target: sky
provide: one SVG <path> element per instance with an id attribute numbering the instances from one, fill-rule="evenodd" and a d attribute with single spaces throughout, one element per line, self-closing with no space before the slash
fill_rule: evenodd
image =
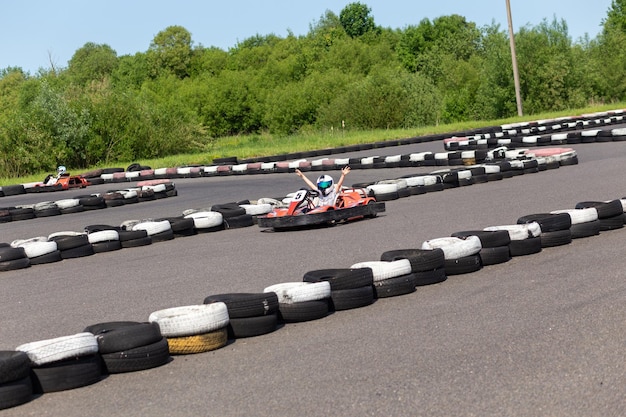
<path id="1" fill-rule="evenodd" d="M 147 51 L 155 35 L 169 26 L 182 26 L 191 33 L 193 45 L 214 46 L 226 50 L 255 35 L 276 35 L 285 38 L 291 31 L 295 36 L 307 34 L 311 25 L 316 22 L 329 10 L 338 15 L 344 7 L 356 0 L 229 0 L 225 1 L 203 0 L 112 0 L 100 1 L 78 0 L 34 0 L 24 1 L 0 0 L 0 68 L 19 67 L 34 75 L 39 69 L 66 68 L 74 53 L 88 42 L 108 45 L 120 56 Z M 480 27 L 494 23 L 500 24 L 501 30 L 508 31 L 506 0 L 437 0 L 433 1 L 413 0 L 359 0 L 370 8 L 376 25 L 396 29 L 418 24 L 424 17 L 432 20 L 440 16 L 459 14 Z M 551 22 L 553 18 L 567 22 L 570 37 L 575 41 L 586 34 L 594 39 L 600 31 L 602 21 L 606 16 L 613 0 L 510 0 L 514 31 L 526 25 L 536 26 L 546 19 Z"/>

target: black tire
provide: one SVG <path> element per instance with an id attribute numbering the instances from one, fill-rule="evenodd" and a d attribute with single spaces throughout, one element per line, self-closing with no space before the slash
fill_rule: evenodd
<path id="1" fill-rule="evenodd" d="M 328 281 L 330 284 L 331 291 L 357 288 L 374 285 L 372 268 L 357 268 L 351 269 L 331 269 L 315 270 L 306 272 L 303 277 L 303 282 L 313 282 Z"/>
<path id="2" fill-rule="evenodd" d="M 146 236 L 140 238 L 120 241 L 122 248 L 131 248 L 149 245 L 152 244 L 152 239 L 150 236 Z"/>
<path id="3" fill-rule="evenodd" d="M 85 356 L 58 361 L 48 364 L 31 368 L 32 370 L 31 376 L 33 383 L 33 393 L 46 393 L 67 390 L 85 386 L 98 382 L 101 378 L 101 360 L 99 355 L 89 355 Z"/>
<path id="4" fill-rule="evenodd" d="M 0 262 L 0 271 L 8 271 L 22 269 L 29 267 L 30 267 L 31 264 L 29 258 L 22 258 L 18 259 L 15 259 L 10 261 L 6 261 Z"/>
<path id="5" fill-rule="evenodd" d="M 241 207 L 235 202 L 230 203 L 218 204 L 211 206 L 211 211 L 213 211 L 221 213 L 224 219 L 239 216 L 247 214 L 246 213 L 245 209 Z"/>
<path id="6" fill-rule="evenodd" d="M 372 304 L 375 301 L 373 284 L 362 287 L 331 291 L 331 303 L 334 311 L 339 311 L 346 310 L 368 306 Z"/>
<path id="7" fill-rule="evenodd" d="M 244 214 L 230 217 L 225 217 L 223 221 L 225 229 L 230 229 L 248 227 L 252 226 L 255 224 L 253 216 L 248 214 Z"/>
<path id="8" fill-rule="evenodd" d="M 28 356 L 25 352 L 17 351 L 0 351 L 0 384 L 18 380 L 28 377 L 30 372 L 30 360 Z"/>
<path id="9" fill-rule="evenodd" d="M 559 230 L 548 232 L 542 232 L 540 236 L 542 248 L 550 247 L 559 246 L 571 243 L 572 237 L 571 231 L 569 228 L 565 230 Z"/>
<path id="10" fill-rule="evenodd" d="M 230 318 L 228 328 L 228 332 L 229 338 L 234 339 L 258 336 L 270 333 L 274 331 L 278 328 L 278 313 L 267 314 L 269 315 L 241 318 Z"/>
<path id="11" fill-rule="evenodd" d="M 82 197 L 79 197 L 79 204 L 83 206 L 85 210 L 89 210 L 102 209 L 107 207 L 105 199 L 101 196 L 86 196 Z"/>
<path id="12" fill-rule="evenodd" d="M 320 319 L 326 317 L 329 312 L 329 299 L 322 299 L 324 300 L 305 301 L 291 304 L 281 303 L 279 305 L 279 311 L 281 320 L 286 323 L 302 322 Z"/>
<path id="13" fill-rule="evenodd" d="M 85 211 L 84 207 L 81 205 L 77 205 L 72 207 L 60 209 L 61 214 L 70 214 L 77 213 Z"/>
<path id="14" fill-rule="evenodd" d="M 170 360 L 170 354 L 166 337 L 162 337 L 160 340 L 154 343 L 123 351 L 105 354 L 101 355 L 103 367 L 103 373 L 115 374 L 118 373 L 133 372 L 153 368 L 167 364 Z"/>
<path id="15" fill-rule="evenodd" d="M 95 253 L 92 245 L 89 244 L 84 245 L 61 251 L 61 255 L 63 259 L 70 259 L 83 257 L 92 255 Z"/>
<path id="16" fill-rule="evenodd" d="M 121 242 L 118 240 L 112 240 L 114 241 L 109 241 L 99 242 L 93 243 L 92 246 L 94 253 L 100 253 L 113 251 L 122 249 Z"/>
<path id="17" fill-rule="evenodd" d="M 447 276 L 454 275 L 464 274 L 479 271 L 482 267 L 480 255 L 476 254 L 454 259 L 449 259 L 445 260 L 444 266 Z"/>
<path id="18" fill-rule="evenodd" d="M 6 196 L 10 196 L 14 195 L 25 194 L 26 192 L 24 186 L 20 184 L 21 185 L 10 185 L 2 186 L 2 191 L 5 197 Z"/>
<path id="19" fill-rule="evenodd" d="M 171 228 L 175 236 L 180 236 L 180 237 L 193 235 L 197 233 L 194 226 L 194 220 L 191 218 L 187 218 L 180 216 L 182 217 L 170 217 L 158 219 L 156 221 L 167 220 L 170 222 Z"/>
<path id="20" fill-rule="evenodd" d="M 600 231 L 607 231 L 611 230 L 620 229 L 624 227 L 624 217 L 622 213 L 618 215 L 609 217 L 599 218 L 600 226 Z"/>
<path id="21" fill-rule="evenodd" d="M 30 264 L 32 265 L 36 265 L 56 262 L 60 261 L 63 259 L 61 253 L 61 251 L 57 250 L 46 254 L 35 257 L 30 258 Z"/>
<path id="22" fill-rule="evenodd" d="M 576 210 L 577 209 L 594 207 L 597 210 L 599 219 L 608 218 L 616 216 L 624 213 L 622 205 L 620 200 L 613 200 L 608 202 L 596 201 L 590 201 L 580 202 L 575 205 Z"/>
<path id="23" fill-rule="evenodd" d="M 11 215 L 12 220 L 14 221 L 27 220 L 35 218 L 35 214 L 33 209 L 31 208 L 10 208 L 9 211 Z"/>
<path id="24" fill-rule="evenodd" d="M 118 230 L 118 234 L 120 242 L 121 242 L 148 237 L 147 231 L 145 230 Z"/>
<path id="25" fill-rule="evenodd" d="M 411 274 L 404 275 L 387 279 L 374 282 L 374 290 L 376 298 L 382 298 L 398 296 L 408 294 L 416 291 L 415 276 L 412 272 Z"/>
<path id="26" fill-rule="evenodd" d="M 446 269 L 443 265 L 441 267 L 428 271 L 419 271 L 414 273 L 415 277 L 415 282 L 416 286 L 432 285 L 443 282 L 447 279 Z"/>
<path id="27" fill-rule="evenodd" d="M 278 311 L 279 306 L 277 293 L 269 292 L 267 293 L 232 293 L 212 295 L 205 298 L 203 304 L 208 304 L 216 302 L 222 302 L 226 304 L 230 318 L 245 318 L 273 314 Z"/>
<path id="28" fill-rule="evenodd" d="M 0 262 L 5 262 L 14 260 L 19 259 L 26 258 L 27 256 L 23 247 L 14 248 L 10 246 L 0 247 Z"/>
<path id="29" fill-rule="evenodd" d="M 151 235 L 150 236 L 153 243 L 171 240 L 175 238 L 174 232 L 170 229 L 168 229 L 168 230 Z"/>
<path id="30" fill-rule="evenodd" d="M 552 232 L 565 230 L 571 228 L 571 217 L 566 213 L 553 214 L 551 213 L 540 213 L 523 216 L 517 219 L 517 224 L 526 224 L 534 222 L 537 222 L 540 226 L 542 233 L 547 232 Z"/>
<path id="31" fill-rule="evenodd" d="M 57 249 L 63 251 L 91 244 L 89 242 L 88 236 L 85 233 L 84 235 L 72 236 L 69 235 L 65 236 L 56 236 L 49 240 L 55 241 L 57 244 Z"/>
<path id="32" fill-rule="evenodd" d="M 509 246 L 511 257 L 524 256 L 541 252 L 542 248 L 541 243 L 541 236 L 519 240 L 512 240 Z"/>
<path id="33" fill-rule="evenodd" d="M 509 261 L 511 258 L 510 252 L 509 245 L 504 246 L 482 248 L 479 253 L 480 258 L 483 266 L 493 265 L 503 263 Z"/>
<path id="34" fill-rule="evenodd" d="M 163 338 L 157 323 L 146 323 L 122 321 L 123 322 L 108 322 L 91 325 L 86 327 L 83 331 L 92 333 L 96 337 L 98 344 L 98 351 L 102 354 L 117 352 L 136 348 L 158 342 Z"/>
<path id="35" fill-rule="evenodd" d="M 0 410 L 10 408 L 29 402 L 33 397 L 33 390 L 31 377 L 27 375 L 27 376 L 21 379 L 0 384 Z"/>
<path id="36" fill-rule="evenodd" d="M 587 222 L 571 225 L 570 231 L 572 235 L 572 239 L 575 239 L 588 237 L 595 236 L 600 234 L 601 228 L 600 220 L 596 220 Z"/>
<path id="37" fill-rule="evenodd" d="M 34 210 L 35 217 L 49 217 L 54 216 L 61 215 L 61 210 L 57 207 L 53 207 L 55 208 L 51 208 L 39 210 Z"/>
<path id="38" fill-rule="evenodd" d="M 477 236 L 481 243 L 482 248 L 490 248 L 506 246 L 510 243 L 511 239 L 509 234 L 507 230 L 483 231 L 485 230 L 473 230 L 469 231 L 464 231 L 452 233 L 451 236 L 454 237 L 464 238 L 470 236 Z"/>
<path id="39" fill-rule="evenodd" d="M 411 264 L 412 272 L 419 272 L 430 271 L 444 266 L 445 257 L 442 249 L 437 248 L 432 250 L 424 249 L 408 249 L 392 250 L 384 252 L 381 256 L 381 261 L 394 261 L 400 259 L 408 259 Z"/>

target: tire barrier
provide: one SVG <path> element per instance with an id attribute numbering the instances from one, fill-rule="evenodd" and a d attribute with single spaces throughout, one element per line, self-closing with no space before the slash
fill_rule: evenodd
<path id="1" fill-rule="evenodd" d="M 86 210 L 94 210 L 120 206 L 170 197 L 178 195 L 175 184 L 168 179 L 156 181 L 146 181 L 139 183 L 135 187 L 102 193 L 98 193 L 80 196 L 73 198 L 61 199 L 53 201 L 44 201 L 39 203 L 0 208 L 0 223 L 43 217 L 82 212 Z"/>
<path id="2" fill-rule="evenodd" d="M 172 307 L 150 313 L 145 323 L 131 322 L 107 322 L 88 326 L 80 333 L 22 344 L 13 351 L 0 351 L 0 409 L 14 407 L 32 400 L 40 394 L 71 389 L 97 383 L 107 374 L 138 371 L 168 364 L 171 355 L 196 354 L 221 348 L 231 339 L 256 336 L 278 330 L 278 325 L 322 319 L 332 312 L 365 307 L 380 299 L 411 294 L 424 285 L 442 284 L 450 275 L 467 274 L 496 263 L 505 262 L 513 257 L 537 254 L 554 246 L 571 243 L 572 238 L 608 233 L 624 227 L 626 198 L 601 201 L 581 201 L 572 208 L 522 215 L 512 224 L 488 226 L 480 230 L 455 232 L 449 237 L 441 237 L 424 241 L 419 248 L 399 249 L 383 252 L 379 260 L 357 262 L 346 268 L 306 271 L 302 277 L 302 281 L 279 283 L 266 287 L 261 293 L 232 293 L 206 296 L 201 304 Z M 121 228 L 104 225 L 90 225 L 85 232 L 58 232 L 46 237 L 38 237 L 14 241 L 12 245 L 0 244 L 0 266 L 9 271 L 12 263 L 46 256 L 51 253 L 72 251 L 77 256 L 86 247 L 104 243 L 145 239 L 173 231 L 171 220 L 129 220 Z M 573 234 L 575 226 L 598 224 L 594 234 Z M 222 212 L 239 212 L 232 202 L 215 206 Z M 212 213 L 223 216 L 221 212 L 207 210 L 190 210 L 187 216 L 199 213 Z"/>
<path id="3" fill-rule="evenodd" d="M 623 108 L 609 111 L 555 119 L 495 126 L 448 134 L 428 135 L 366 144 L 354 145 L 241 160 L 236 157 L 213 158 L 212 164 L 152 169 L 138 164 L 131 164 L 126 168 L 116 167 L 93 170 L 80 174 L 92 184 L 115 183 L 224 175 L 239 175 L 281 172 L 292 172 L 297 168 L 304 171 L 336 170 L 348 165 L 355 169 L 385 168 L 448 165 L 466 165 L 485 161 L 485 151 L 504 146 L 510 149 L 626 140 L 626 128 L 605 128 L 610 125 L 622 123 L 626 120 Z M 345 158 L 315 158 L 320 156 L 428 142 L 442 141 L 446 152 L 434 153 L 426 152 L 379 157 Z M 0 197 L 35 192 L 62 191 L 60 187 L 46 187 L 37 183 L 0 186 Z"/>

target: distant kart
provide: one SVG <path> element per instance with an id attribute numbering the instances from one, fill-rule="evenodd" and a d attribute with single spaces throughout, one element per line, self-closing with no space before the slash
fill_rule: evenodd
<path id="1" fill-rule="evenodd" d="M 318 195 L 317 191 L 306 189 L 299 190 L 291 200 L 288 207 L 278 207 L 266 215 L 257 217 L 257 225 L 262 228 L 271 228 L 275 230 L 286 230 L 325 226 L 330 226 L 342 222 L 346 222 L 366 218 L 376 217 L 378 213 L 385 211 L 385 203 L 376 201 L 374 197 L 369 197 L 364 189 L 356 188 L 348 188 L 342 190 L 337 197 L 334 205 L 316 206 L 315 199 Z"/>
<path id="2" fill-rule="evenodd" d="M 63 173 L 57 180 L 55 184 L 50 185 L 46 185 L 47 181 L 49 180 L 50 176 L 49 176 L 41 183 L 35 184 L 35 187 L 39 188 L 41 191 L 48 190 L 64 190 L 76 188 L 84 188 L 90 185 L 89 181 L 83 177 L 79 175 L 72 175 L 69 173 Z"/>

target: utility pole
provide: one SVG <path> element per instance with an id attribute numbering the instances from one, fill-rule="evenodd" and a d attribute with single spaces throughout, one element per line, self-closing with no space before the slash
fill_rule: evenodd
<path id="1" fill-rule="evenodd" d="M 520 90 L 520 83 L 517 62 L 515 47 L 514 31 L 513 28 L 511 12 L 510 4 L 510 0 L 506 0 L 507 15 L 508 21 L 509 30 L 510 38 L 510 46 L 512 58 L 512 62 L 516 97 L 518 116 L 523 116 L 522 102 Z"/>

